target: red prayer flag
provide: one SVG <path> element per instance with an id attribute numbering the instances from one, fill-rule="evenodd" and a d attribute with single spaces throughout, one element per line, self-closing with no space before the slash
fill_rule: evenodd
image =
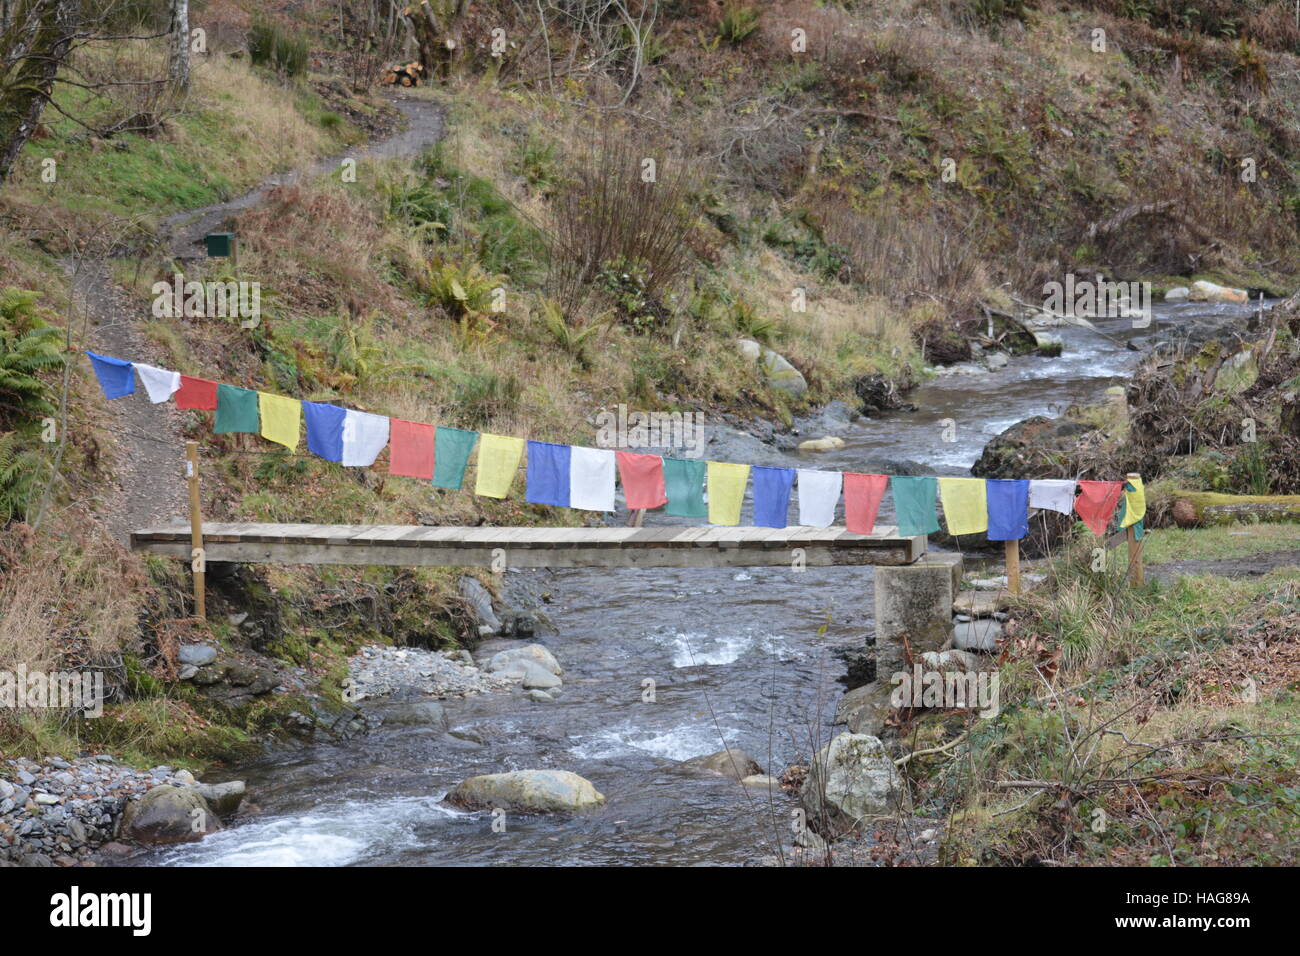
<path id="1" fill-rule="evenodd" d="M 174 395 L 177 407 L 181 409 L 214 410 L 217 408 L 217 397 L 218 383 L 181 374 L 181 386 Z"/>
<path id="2" fill-rule="evenodd" d="M 875 474 L 845 473 L 843 479 L 846 526 L 850 532 L 870 535 L 873 531 L 879 507 L 888 483 L 888 476 Z"/>
<path id="3" fill-rule="evenodd" d="M 1075 510 L 1079 517 L 1094 534 L 1099 536 L 1103 535 L 1117 505 L 1123 490 L 1123 482 L 1078 481 L 1080 491 L 1075 500 Z"/>
<path id="4" fill-rule="evenodd" d="M 667 503 L 662 458 L 657 455 L 633 453 L 618 451 L 616 455 L 617 466 L 623 486 L 627 505 L 630 510 L 640 510 L 659 507 Z"/>
<path id="5" fill-rule="evenodd" d="M 435 449 L 435 429 L 432 425 L 391 418 L 390 423 L 390 435 L 389 442 L 390 452 L 389 473 L 431 480 L 434 473 Z"/>

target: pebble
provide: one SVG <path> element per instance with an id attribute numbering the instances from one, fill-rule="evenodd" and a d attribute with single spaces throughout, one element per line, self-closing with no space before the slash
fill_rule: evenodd
<path id="1" fill-rule="evenodd" d="M 487 673 L 446 653 L 413 648 L 400 649 L 382 645 L 366 645 L 348 663 L 355 699 L 376 698 L 407 689 L 438 698 L 461 697 L 479 694 L 512 686 L 514 680 Z"/>
<path id="2" fill-rule="evenodd" d="M 97 755 L 69 761 L 58 757 L 39 762 L 21 758 L 0 763 L 0 809 L 0 865 L 72 865 L 89 864 L 88 856 L 112 837 L 115 823 L 129 796 L 138 795 L 171 778 L 171 767 L 143 772 L 119 765 L 111 757 Z"/>

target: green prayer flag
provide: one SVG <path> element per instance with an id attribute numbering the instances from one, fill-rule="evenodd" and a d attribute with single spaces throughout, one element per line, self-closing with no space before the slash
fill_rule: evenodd
<path id="1" fill-rule="evenodd" d="M 214 433 L 260 433 L 259 405 L 258 394 L 255 390 L 246 389 L 225 384 L 219 384 L 217 391 L 217 407 L 214 426 Z"/>
<path id="2" fill-rule="evenodd" d="M 936 509 L 937 479 L 929 476 L 893 476 L 889 481 L 894 500 L 896 519 L 899 535 L 905 537 L 937 532 L 940 528 Z"/>
<path id="3" fill-rule="evenodd" d="M 663 470 L 667 500 L 665 514 L 691 518 L 705 518 L 708 513 L 703 494 L 707 464 L 702 460 L 688 460 L 663 457 Z"/>
<path id="4" fill-rule="evenodd" d="M 434 486 L 451 489 L 461 489 L 468 461 L 478 438 L 477 431 L 440 426 L 436 429 L 435 442 L 435 468 L 432 482 Z"/>

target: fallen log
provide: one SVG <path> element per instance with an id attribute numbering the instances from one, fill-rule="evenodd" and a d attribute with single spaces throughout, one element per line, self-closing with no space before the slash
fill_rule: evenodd
<path id="1" fill-rule="evenodd" d="M 1179 527 L 1198 527 L 1229 524 L 1242 521 L 1275 522 L 1300 521 L 1300 495 L 1261 496 L 1228 494 L 1182 490 L 1176 490 L 1171 494 L 1173 519 Z"/>

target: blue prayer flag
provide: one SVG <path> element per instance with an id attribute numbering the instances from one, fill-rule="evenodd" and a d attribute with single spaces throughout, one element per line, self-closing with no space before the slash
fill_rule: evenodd
<path id="1" fill-rule="evenodd" d="M 780 528 L 786 527 L 791 490 L 795 475 L 795 469 L 755 466 L 750 470 L 753 484 L 753 523 L 757 526 Z"/>
<path id="2" fill-rule="evenodd" d="M 571 448 L 567 445 L 533 441 L 527 443 L 527 455 L 526 500 L 531 503 L 565 507 L 570 506 L 570 474 Z"/>
<path id="3" fill-rule="evenodd" d="M 132 394 L 135 389 L 135 380 L 133 366 L 131 362 L 86 351 L 86 355 L 91 359 L 93 369 L 106 398 L 113 399 Z"/>
<path id="4" fill-rule="evenodd" d="M 306 429 L 307 448 L 318 456 L 330 461 L 341 462 L 343 445 L 343 427 L 347 409 L 328 404 L 303 401 L 302 406 Z"/>
<path id="5" fill-rule="evenodd" d="M 1029 480 L 1006 480 L 992 479 L 986 481 L 988 521 L 987 539 L 994 541 L 1019 540 L 1028 534 L 1028 504 Z"/>

